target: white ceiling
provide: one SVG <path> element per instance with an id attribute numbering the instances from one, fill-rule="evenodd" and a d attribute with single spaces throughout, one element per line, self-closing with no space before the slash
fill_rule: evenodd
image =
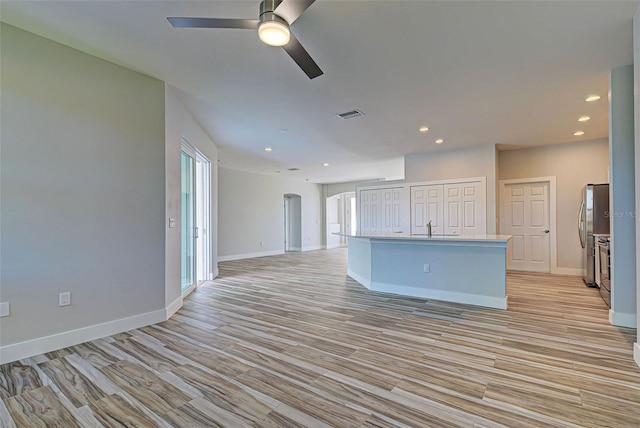
<path id="1" fill-rule="evenodd" d="M 220 148 L 220 166 L 285 176 L 326 183 L 383 177 L 387 159 L 395 169 L 402 155 L 492 143 L 507 146 L 528 146 L 607 138 L 607 72 L 611 68 L 632 63 L 632 18 L 639 1 L 372 1 L 317 0 L 292 26 L 292 31 L 326 74 L 310 81 L 282 49 L 262 45 L 254 31 L 231 29 L 174 29 L 166 20 L 167 15 L 257 19 L 259 1 L 81 1 L 1 1 L 1 19 L 5 22 L 168 82 L 177 89 L 183 102 Z M 344 121 L 335 114 L 355 109 L 363 111 L 366 116 Z M 584 103 L 585 96 L 595 93 L 603 97 L 598 103 Z M 581 125 L 576 119 L 585 113 L 593 119 Z M 424 124 L 432 129 L 424 135 L 417 131 Z M 583 137 L 572 136 L 577 128 L 586 131 Z M 447 141 L 440 146 L 433 143 L 439 136 Z"/>

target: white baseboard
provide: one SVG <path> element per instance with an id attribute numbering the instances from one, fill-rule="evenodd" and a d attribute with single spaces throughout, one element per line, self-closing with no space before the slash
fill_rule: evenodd
<path id="1" fill-rule="evenodd" d="M 561 268 L 559 267 L 554 269 L 550 272 L 553 274 L 563 275 L 580 276 L 585 276 L 585 270 L 581 268 Z"/>
<path id="2" fill-rule="evenodd" d="M 272 251 L 267 251 L 251 253 L 237 254 L 238 255 L 220 256 L 218 257 L 218 261 L 228 261 L 260 257 L 284 254 L 284 250 L 270 250 Z"/>
<path id="3" fill-rule="evenodd" d="M 171 303 L 165 308 L 165 320 L 167 320 L 172 316 L 181 308 L 183 304 L 184 297 L 185 296 L 181 295 Z"/>
<path id="4" fill-rule="evenodd" d="M 633 328 L 637 328 L 637 319 L 636 314 L 615 312 L 610 309 L 609 312 L 609 320 L 611 324 L 615 326 Z"/>
<path id="5" fill-rule="evenodd" d="M 636 342 L 635 344 L 634 342 L 634 359 L 637 365 L 640 367 L 640 343 Z"/>
<path id="6" fill-rule="evenodd" d="M 337 248 L 341 247 L 341 244 L 339 243 L 335 244 L 328 245 L 327 244 L 326 249 L 330 249 Z"/>
<path id="7" fill-rule="evenodd" d="M 323 245 L 321 245 L 319 246 L 303 247 L 302 251 L 310 251 L 321 250 L 327 248 Z"/>
<path id="8" fill-rule="evenodd" d="M 212 280 L 216 278 L 219 274 L 219 270 L 217 266 L 216 266 L 215 270 L 211 273 L 211 278 Z"/>
<path id="9" fill-rule="evenodd" d="M 507 309 L 507 305 L 508 301 L 507 297 L 503 298 L 477 295 L 439 290 L 404 286 L 375 282 L 370 281 L 348 269 L 347 275 L 365 287 L 370 290 L 423 298 L 475 305 L 495 308 L 500 309 Z"/>
<path id="10" fill-rule="evenodd" d="M 398 294 L 408 296 L 437 300 L 481 306 L 499 309 L 507 309 L 507 298 L 489 296 L 455 292 L 444 290 L 432 289 L 417 287 L 413 287 L 391 284 L 372 282 L 370 290 Z"/>
<path id="11" fill-rule="evenodd" d="M 182 304 L 182 295 L 165 308 L 150 312 L 69 331 L 0 347 L 0 364 L 11 362 L 60 349 L 130 330 L 165 321 L 179 309 Z"/>

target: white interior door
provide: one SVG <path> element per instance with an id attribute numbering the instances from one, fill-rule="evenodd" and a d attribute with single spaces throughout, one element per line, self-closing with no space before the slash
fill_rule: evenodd
<path id="1" fill-rule="evenodd" d="M 505 185 L 502 197 L 501 210 L 501 233 L 513 236 L 507 247 L 507 269 L 537 272 L 550 272 L 549 186 L 549 182 L 532 182 L 530 183 L 515 183 Z"/>

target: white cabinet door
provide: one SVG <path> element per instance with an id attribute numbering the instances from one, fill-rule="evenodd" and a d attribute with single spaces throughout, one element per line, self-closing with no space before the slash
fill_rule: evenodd
<path id="1" fill-rule="evenodd" d="M 423 186 L 415 186 L 411 187 L 411 234 L 428 234 L 427 224 L 431 220 L 432 230 L 433 234 L 443 234 L 443 216 L 444 212 L 443 199 L 443 185 L 427 185 Z"/>
<path id="2" fill-rule="evenodd" d="M 381 206 L 381 190 L 377 189 L 371 190 L 362 190 L 360 193 L 360 211 L 361 209 L 360 224 L 361 232 L 365 233 L 376 232 L 380 231 L 381 222 L 380 220 L 382 207 Z"/>
<path id="3" fill-rule="evenodd" d="M 402 218 L 403 188 L 389 188 L 387 189 L 374 189 L 362 190 L 360 193 L 360 206 L 361 214 L 360 219 L 361 233 L 380 232 L 395 232 L 402 231 Z"/>
<path id="4" fill-rule="evenodd" d="M 380 231 L 381 219 L 380 220 L 381 206 L 381 190 L 369 190 L 370 196 L 370 232 L 376 232 Z"/>
<path id="5" fill-rule="evenodd" d="M 484 186 L 479 182 L 444 184 L 444 234 L 453 235 L 477 235 L 486 233 L 486 198 Z"/>
<path id="6" fill-rule="evenodd" d="M 402 231 L 401 219 L 402 205 L 402 188 L 381 189 L 381 220 L 380 231 L 387 232 L 397 232 Z"/>
<path id="7" fill-rule="evenodd" d="M 371 232 L 371 195 L 370 191 L 364 190 L 360 192 L 360 231 L 364 234 Z"/>

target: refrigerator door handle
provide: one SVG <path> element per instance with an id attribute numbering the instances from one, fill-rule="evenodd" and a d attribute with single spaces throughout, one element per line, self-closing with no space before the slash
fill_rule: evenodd
<path id="1" fill-rule="evenodd" d="M 586 235 L 585 237 L 586 231 L 584 221 L 584 213 L 585 203 L 583 199 L 580 208 L 579 220 L 578 229 L 579 235 L 582 248 L 586 248 Z"/>

